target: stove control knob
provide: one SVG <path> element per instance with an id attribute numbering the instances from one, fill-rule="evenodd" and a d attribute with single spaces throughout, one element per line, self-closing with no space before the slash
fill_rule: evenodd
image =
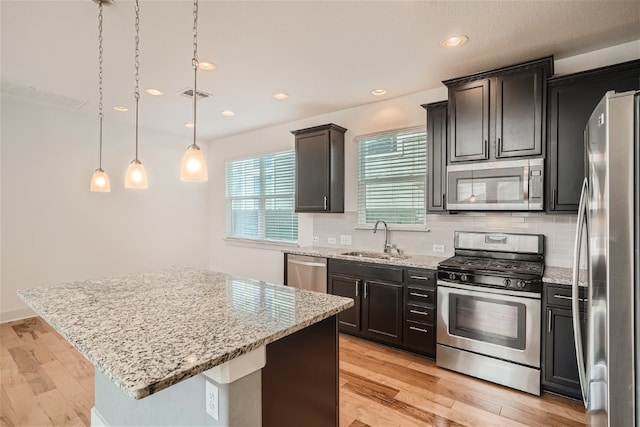
<path id="1" fill-rule="evenodd" d="M 525 288 L 526 287 L 526 283 L 522 280 L 519 280 L 517 283 L 517 287 L 521 289 Z"/>
<path id="2" fill-rule="evenodd" d="M 505 278 L 503 281 L 504 286 L 506 287 L 510 287 L 511 285 L 511 279 Z"/>
<path id="3" fill-rule="evenodd" d="M 448 276 L 450 280 L 455 280 L 456 278 L 456 277 L 455 273 L 449 273 Z"/>
<path id="4" fill-rule="evenodd" d="M 466 274 L 462 274 L 460 277 L 460 279 L 464 282 L 468 281 L 468 276 Z"/>

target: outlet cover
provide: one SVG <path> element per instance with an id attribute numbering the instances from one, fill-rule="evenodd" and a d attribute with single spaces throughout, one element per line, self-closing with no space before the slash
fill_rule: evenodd
<path id="1" fill-rule="evenodd" d="M 312 241 L 314 243 L 319 243 L 320 239 L 319 240 L 319 236 L 313 236 Z"/>
<path id="2" fill-rule="evenodd" d="M 352 236 L 350 235 L 340 235 L 340 244 L 345 245 L 351 245 L 352 243 Z"/>
<path id="3" fill-rule="evenodd" d="M 433 244 L 433 252 L 445 253 L 445 245 L 437 244 Z"/>
<path id="4" fill-rule="evenodd" d="M 334 237 L 330 237 L 327 239 L 327 243 L 330 244 L 336 244 L 336 238 Z"/>
<path id="5" fill-rule="evenodd" d="M 218 387 L 212 383 L 206 380 L 206 412 L 217 421 L 219 418 L 219 403 L 218 398 L 219 396 L 218 391 Z"/>

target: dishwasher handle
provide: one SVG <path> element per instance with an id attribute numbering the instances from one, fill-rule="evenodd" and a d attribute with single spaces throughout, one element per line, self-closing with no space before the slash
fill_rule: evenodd
<path id="1" fill-rule="evenodd" d="M 286 262 L 293 264 L 311 267 L 326 267 L 325 263 L 308 262 L 290 259 Z"/>

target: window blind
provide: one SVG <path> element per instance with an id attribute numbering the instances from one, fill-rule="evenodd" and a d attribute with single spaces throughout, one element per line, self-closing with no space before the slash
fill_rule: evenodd
<path id="1" fill-rule="evenodd" d="M 424 225 L 426 209 L 425 201 L 426 179 L 426 132 L 423 126 L 357 137 L 359 156 L 358 209 L 358 225 L 374 224 L 377 220 L 385 220 L 388 224 L 401 225 Z"/>
<path id="2" fill-rule="evenodd" d="M 288 151 L 268 155 L 226 162 L 225 167 L 226 179 L 227 237 L 262 241 L 285 242 L 296 242 L 298 234 L 298 218 L 294 210 L 295 168 L 295 156 L 294 151 Z"/>

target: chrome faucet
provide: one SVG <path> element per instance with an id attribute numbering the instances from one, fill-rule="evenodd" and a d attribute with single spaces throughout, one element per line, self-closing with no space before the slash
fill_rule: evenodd
<path id="1" fill-rule="evenodd" d="M 378 226 L 381 222 L 384 226 L 385 232 L 385 238 L 383 252 L 385 253 L 389 253 L 392 246 L 388 243 L 389 237 L 389 230 L 386 222 L 382 220 L 379 220 L 375 223 L 373 231 L 374 235 L 377 232 Z"/>

